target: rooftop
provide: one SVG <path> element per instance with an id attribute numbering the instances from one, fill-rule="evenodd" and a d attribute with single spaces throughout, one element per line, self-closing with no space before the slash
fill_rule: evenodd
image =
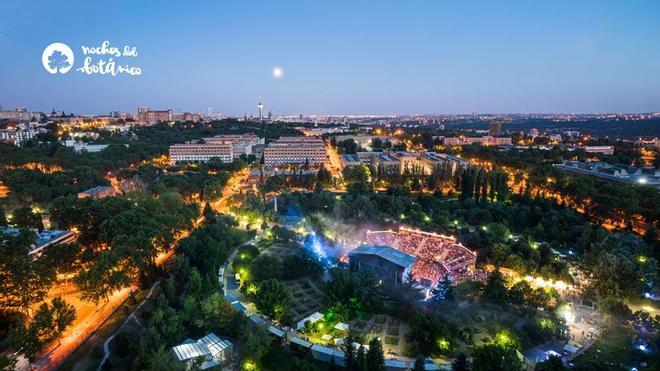
<path id="1" fill-rule="evenodd" d="M 35 242 L 31 247 L 29 253 L 32 254 L 37 252 L 50 245 L 62 242 L 69 242 L 75 238 L 74 234 L 72 232 L 64 230 L 43 230 L 40 232 L 34 228 L 29 230 L 35 234 Z M 0 226 L 0 234 L 11 236 L 17 236 L 20 232 L 21 228 L 17 228 L 2 226 Z"/>
<path id="2" fill-rule="evenodd" d="M 349 256 L 356 255 L 375 255 L 380 257 L 404 268 L 409 266 L 414 263 L 417 259 L 413 256 L 388 246 L 377 246 L 365 245 L 352 250 L 348 254 Z"/>
<path id="3" fill-rule="evenodd" d="M 79 193 L 84 193 L 93 194 L 98 193 L 102 191 L 110 189 L 114 190 L 114 188 L 110 186 L 97 186 L 83 191 Z"/>

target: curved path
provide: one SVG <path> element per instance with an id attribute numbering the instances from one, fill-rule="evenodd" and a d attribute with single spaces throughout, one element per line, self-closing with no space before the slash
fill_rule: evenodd
<path id="1" fill-rule="evenodd" d="M 104 355 L 96 371 L 100 371 L 108 358 L 110 354 L 109 345 L 115 336 L 117 334 L 123 329 L 130 320 L 134 320 L 138 325 L 143 326 L 139 320 L 135 315 L 145 302 L 152 297 L 154 290 L 160 283 L 162 279 L 158 279 L 151 287 L 147 295 L 124 321 L 120 327 L 109 337 L 105 341 L 103 344 Z"/>

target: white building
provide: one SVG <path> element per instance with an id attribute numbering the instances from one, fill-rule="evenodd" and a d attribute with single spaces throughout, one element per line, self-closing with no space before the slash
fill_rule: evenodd
<path id="1" fill-rule="evenodd" d="M 197 362 L 201 362 L 200 367 L 202 370 L 221 365 L 226 364 L 231 352 L 233 348 L 233 344 L 228 340 L 222 339 L 212 332 L 197 341 L 190 339 L 179 345 L 172 347 L 171 352 L 174 358 L 179 362 L 185 364 L 187 370 Z"/>
<path id="2" fill-rule="evenodd" d="M 78 142 L 73 140 L 65 140 L 64 145 L 69 148 L 72 148 L 76 153 L 85 152 L 93 153 L 100 152 L 106 149 L 110 145 L 104 144 L 90 144 L 82 142 Z"/>
<path id="3" fill-rule="evenodd" d="M 318 164 L 322 164 L 326 162 L 328 158 L 327 150 L 322 139 L 318 137 L 283 137 L 269 144 L 264 150 L 265 164 L 273 166 L 291 164 L 303 164 L 307 162 L 311 165 Z"/>

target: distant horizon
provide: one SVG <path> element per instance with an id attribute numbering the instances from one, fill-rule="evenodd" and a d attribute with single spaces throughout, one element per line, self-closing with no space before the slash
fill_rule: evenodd
<path id="1" fill-rule="evenodd" d="M 484 116 L 517 115 L 642 115 L 647 114 L 651 115 L 660 114 L 660 110 L 656 111 L 643 111 L 617 112 L 613 111 L 593 112 L 452 112 L 430 113 L 278 113 L 272 112 L 273 116 L 298 116 L 302 114 L 303 117 L 324 116 L 333 116 L 342 117 L 355 116 L 364 117 L 371 116 L 375 117 L 396 116 L 471 116 L 486 115 Z M 30 112 L 38 112 L 46 114 L 50 114 L 53 110 L 56 112 L 63 112 L 68 115 L 72 113 L 81 116 L 106 116 L 114 111 L 136 115 L 138 107 L 148 107 L 150 110 L 159 111 L 171 109 L 175 113 L 196 113 L 207 114 L 207 110 L 192 110 L 164 107 L 153 107 L 145 105 L 136 106 L 133 111 L 112 109 L 106 111 L 94 112 L 79 112 L 74 110 L 62 109 L 56 107 L 52 107 L 46 110 L 38 109 L 33 109 L 29 106 L 25 105 L 19 105 L 14 107 L 10 107 L 0 104 L 3 111 L 13 111 L 20 107 L 24 107 Z M 227 118 L 242 118 L 245 114 L 229 114 L 213 109 L 213 114 L 222 114 Z M 257 116 L 256 104 L 254 112 L 245 112 L 249 118 Z M 269 113 L 266 108 L 263 113 Z"/>
<path id="2" fill-rule="evenodd" d="M 313 2 L 296 0 L 283 4 L 259 0 L 187 3 L 165 0 L 157 4 L 118 0 L 108 7 L 77 0 L 66 2 L 38 2 L 7 0 L 0 2 L 0 13 L 13 15 L 0 23 L 0 49 L 6 57 L 0 60 L 0 102 L 6 107 L 25 106 L 32 110 L 50 111 L 53 107 L 92 114 L 115 110 L 134 113 L 137 106 L 205 113 L 207 107 L 234 117 L 255 113 L 258 100 L 276 115 L 308 115 L 314 112 L 335 112 L 317 115 L 375 115 L 428 113 L 422 115 L 465 114 L 474 112 L 547 113 L 566 114 L 660 112 L 660 30 L 660 2 L 600 0 L 536 2 L 521 0 L 445 2 L 402 2 L 393 0 Z"/>

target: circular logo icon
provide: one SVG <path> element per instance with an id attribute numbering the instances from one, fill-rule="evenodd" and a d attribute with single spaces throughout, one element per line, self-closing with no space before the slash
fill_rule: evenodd
<path id="1" fill-rule="evenodd" d="M 42 62 L 43 66 L 49 73 L 54 74 L 60 73 L 63 74 L 68 72 L 73 67 L 74 59 L 74 55 L 72 50 L 67 44 L 57 42 L 59 43 L 53 43 L 47 46 L 43 52 L 42 57 Z"/>

